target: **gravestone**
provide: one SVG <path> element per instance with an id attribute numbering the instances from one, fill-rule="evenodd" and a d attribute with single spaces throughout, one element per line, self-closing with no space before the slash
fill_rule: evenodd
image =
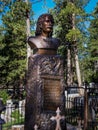
<path id="1" fill-rule="evenodd" d="M 11 115 L 12 113 L 13 103 L 11 99 L 10 99 L 6 101 L 6 107 L 5 116 L 5 120 L 6 122 L 10 122 L 12 119 Z"/>
<path id="2" fill-rule="evenodd" d="M 19 112 L 24 118 L 25 114 L 25 100 L 21 100 L 20 102 L 19 100 Z"/>
<path id="3" fill-rule="evenodd" d="M 57 55 L 58 41 L 57 39 L 49 37 L 43 37 L 42 33 L 41 35 L 37 37 L 33 37 L 29 38 L 30 45 L 34 50 L 33 46 L 36 47 L 37 52 L 33 55 L 33 54 L 29 57 L 28 61 L 28 71 L 26 81 L 26 96 L 25 115 L 25 130 L 34 130 L 34 126 L 36 125 L 38 126 L 38 130 L 55 130 L 56 126 L 56 120 L 51 120 L 52 115 L 53 116 L 55 117 L 57 108 L 59 108 L 61 113 L 60 112 L 61 116 L 65 115 L 65 99 L 64 92 L 65 88 L 64 77 L 63 58 L 61 56 Z M 49 27 L 51 27 L 50 29 L 52 29 L 52 23 L 51 16 L 46 14 L 41 17 L 45 19 L 44 20 L 42 24 L 42 26 L 46 26 L 46 27 L 42 27 L 47 30 L 45 32 L 49 33 Z M 66 126 L 65 119 L 61 119 L 60 122 L 60 126 L 62 130 L 66 130 Z M 49 23 L 48 27 L 45 25 Z M 43 20 L 42 18 L 41 21 Z"/>

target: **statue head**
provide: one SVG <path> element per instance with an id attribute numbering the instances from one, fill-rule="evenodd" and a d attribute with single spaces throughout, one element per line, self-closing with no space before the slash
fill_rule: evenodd
<path id="1" fill-rule="evenodd" d="M 46 20 L 47 17 L 48 19 L 51 23 L 51 31 L 49 33 L 49 37 L 53 36 L 52 35 L 54 22 L 53 16 L 50 14 L 46 14 L 48 13 L 45 14 L 41 14 L 43 15 L 39 16 L 37 23 L 35 35 L 37 36 L 41 35 L 44 28 L 43 27 Z"/>

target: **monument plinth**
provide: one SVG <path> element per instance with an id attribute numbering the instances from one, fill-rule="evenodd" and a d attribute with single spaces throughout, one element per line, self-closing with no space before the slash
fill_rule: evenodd
<path id="1" fill-rule="evenodd" d="M 65 108 L 64 105 L 65 102 L 64 97 L 64 86 L 63 63 L 63 58 L 57 55 L 34 55 L 36 56 L 31 56 L 29 59 L 29 67 L 27 79 L 27 85 L 26 92 L 27 90 L 26 107 L 26 123 L 27 129 L 25 130 L 31 130 L 35 127 L 32 127 L 36 124 L 41 127 L 42 127 L 40 130 L 52 130 L 55 126 L 52 128 L 47 128 L 51 126 L 50 123 L 54 123 L 50 120 L 51 116 L 55 115 L 55 112 L 58 107 L 59 107 L 62 115 L 64 115 Z M 44 124 L 46 128 L 45 129 L 43 128 L 44 126 Z"/>
<path id="2" fill-rule="evenodd" d="M 52 16 L 48 14 L 44 14 L 46 15 L 42 15 L 39 19 L 40 24 L 38 25 L 41 25 L 41 21 L 42 23 L 42 25 L 40 29 L 38 30 L 42 29 L 42 33 L 41 31 L 39 31 L 40 35 L 38 35 L 35 37 L 30 37 L 28 41 L 29 41 L 29 45 L 30 45 L 32 49 L 35 49 L 35 54 L 30 56 L 29 58 L 28 69 L 27 77 L 26 90 L 26 97 L 25 116 L 25 130 L 34 130 L 34 126 L 36 125 L 38 126 L 38 130 L 55 130 L 57 125 L 56 120 L 51 120 L 51 117 L 55 117 L 57 108 L 61 109 L 60 110 L 61 117 L 63 116 L 61 115 L 65 115 L 65 99 L 64 92 L 65 88 L 64 79 L 64 74 L 63 61 L 62 57 L 56 54 L 57 53 L 57 49 L 59 45 L 59 41 L 57 39 L 50 37 L 51 30 L 53 25 Z M 61 125 L 62 126 L 59 126 L 62 130 L 66 130 L 66 126 L 65 119 L 63 118 L 60 118 L 60 123 L 57 123 Z M 46 38 L 42 36 L 46 34 Z M 44 22 L 42 22 L 42 21 L 44 18 Z M 48 35 L 49 33 L 49 37 Z"/>

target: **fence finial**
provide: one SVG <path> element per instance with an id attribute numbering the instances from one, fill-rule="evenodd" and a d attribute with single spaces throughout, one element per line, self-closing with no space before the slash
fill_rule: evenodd
<path id="1" fill-rule="evenodd" d="M 57 115 L 56 116 L 52 116 L 50 119 L 54 121 L 55 119 L 57 124 L 56 125 L 56 129 L 54 130 L 61 130 L 60 121 L 61 119 L 65 119 L 65 117 L 60 115 L 60 111 L 61 112 L 59 108 L 59 106 L 56 111 Z"/>

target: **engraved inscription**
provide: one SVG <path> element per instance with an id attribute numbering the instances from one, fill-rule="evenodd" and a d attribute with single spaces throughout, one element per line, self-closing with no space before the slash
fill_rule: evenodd
<path id="1" fill-rule="evenodd" d="M 61 90 L 60 83 L 60 79 L 46 79 L 48 78 L 44 79 L 44 110 L 54 110 L 54 112 L 57 108 L 58 107 L 60 106 L 61 100 Z"/>

